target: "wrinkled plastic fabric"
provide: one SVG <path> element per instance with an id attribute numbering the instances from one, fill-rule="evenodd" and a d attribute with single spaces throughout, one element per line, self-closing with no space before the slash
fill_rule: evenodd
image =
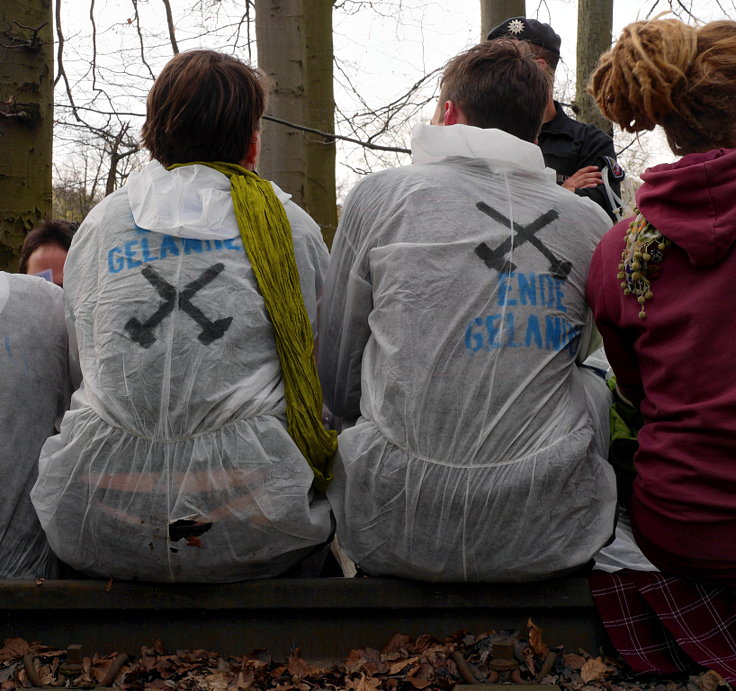
<path id="1" fill-rule="evenodd" d="M 540 150 L 505 133 L 463 126 L 437 127 L 417 126 L 413 143 L 415 165 L 374 174 L 359 183 L 346 200 L 334 245 L 320 309 L 319 368 L 328 407 L 351 424 L 339 437 L 334 480 L 328 491 L 342 548 L 367 573 L 431 580 L 468 581 L 524 581 L 561 575 L 583 565 L 613 535 L 616 482 L 606 460 L 610 395 L 602 378 L 579 364 L 598 344 L 583 293 L 592 250 L 610 223 L 598 207 L 559 188 L 544 170 Z"/>
<path id="2" fill-rule="evenodd" d="M 62 423 L 60 434 L 47 441 L 41 454 L 39 478 L 31 497 L 54 551 L 75 568 L 97 576 L 160 581 L 222 582 L 267 577 L 284 572 L 331 537 L 333 523 L 327 501 L 311 491 L 313 472 L 286 431 L 283 383 L 272 328 L 239 235 L 226 176 L 203 166 L 189 166 L 169 172 L 154 162 L 93 210 L 76 235 L 67 261 L 65 289 L 69 326 L 75 331 L 84 381 Z M 328 256 L 317 225 L 276 187 L 291 223 L 302 291 L 313 328 L 316 322 L 316 300 Z"/>
<path id="3" fill-rule="evenodd" d="M 42 444 L 55 430 L 55 423 L 60 420 L 69 399 L 66 328 L 64 323 L 63 292 L 56 285 L 37 277 L 0 272 L 0 450 L 0 466 L 2 473 L 2 487 L 0 491 L 0 578 L 51 578 L 57 575 L 58 562 L 50 548 L 32 505 L 29 494 L 37 477 L 38 459 Z"/>
<path id="4" fill-rule="evenodd" d="M 594 569 L 610 573 L 625 569 L 631 569 L 637 571 L 659 571 L 656 567 L 646 558 L 637 544 L 633 534 L 630 515 L 628 509 L 619 507 L 614 540 L 599 551 L 594 557 Z"/>

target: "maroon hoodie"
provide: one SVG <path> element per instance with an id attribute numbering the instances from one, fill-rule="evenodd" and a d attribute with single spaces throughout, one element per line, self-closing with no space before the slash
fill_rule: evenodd
<path id="1" fill-rule="evenodd" d="M 736 584 L 736 363 L 733 358 L 736 341 L 736 251 L 732 249 L 736 236 L 736 149 L 722 149 L 700 154 L 690 154 L 674 164 L 665 164 L 646 170 L 636 199 L 641 213 L 674 244 L 665 249 L 659 278 L 652 282 L 653 298 L 646 303 L 646 318 L 639 319 L 639 304 L 633 295 L 625 296 L 617 276 L 628 221 L 617 224 L 606 234 L 593 255 L 586 292 L 621 392 L 639 407 L 646 421 L 639 435 L 639 449 L 635 461 L 638 473 L 632 507 L 636 537 L 644 553 L 661 568 L 707 580 Z"/>

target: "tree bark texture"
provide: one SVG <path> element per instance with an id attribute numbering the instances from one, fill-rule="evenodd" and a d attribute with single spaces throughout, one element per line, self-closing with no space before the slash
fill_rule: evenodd
<path id="1" fill-rule="evenodd" d="M 613 0 L 578 0 L 577 60 L 576 69 L 576 100 L 577 120 L 594 124 L 612 136 L 612 124 L 601 114 L 592 98 L 587 92 L 587 86 L 591 75 L 597 65 L 600 55 L 610 48 L 612 39 Z"/>
<path id="2" fill-rule="evenodd" d="M 51 0 L 3 0 L 0 4 L 0 152 L 0 270 L 17 271 L 19 252 L 26 232 L 51 212 L 52 133 L 53 123 L 53 60 Z"/>
<path id="3" fill-rule="evenodd" d="M 273 81 L 273 85 L 268 114 L 285 121 L 326 132 L 334 132 L 333 52 L 332 31 L 332 2 L 328 0 L 256 0 L 256 36 L 259 65 Z M 259 171 L 262 176 L 273 180 L 310 214 L 321 227 L 326 243 L 331 244 L 337 222 L 335 187 L 335 145 L 334 140 L 265 120 Z"/>
<path id="4" fill-rule="evenodd" d="M 526 16 L 525 0 L 480 0 L 481 22 L 481 34 L 480 41 L 485 40 L 489 31 L 507 18 L 518 16 Z"/>

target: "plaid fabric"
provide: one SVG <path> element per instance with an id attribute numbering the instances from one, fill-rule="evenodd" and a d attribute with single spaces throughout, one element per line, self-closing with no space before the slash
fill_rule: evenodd
<path id="1" fill-rule="evenodd" d="M 636 673 L 674 674 L 689 671 L 697 664 L 717 672 L 730 683 L 736 683 L 736 590 L 707 585 L 690 580 L 654 572 L 640 572 L 627 569 L 613 573 L 594 571 L 589 577 L 593 597 L 609 637 L 621 656 Z"/>

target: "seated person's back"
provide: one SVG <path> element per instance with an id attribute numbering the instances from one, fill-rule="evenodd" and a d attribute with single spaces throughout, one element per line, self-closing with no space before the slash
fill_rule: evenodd
<path id="1" fill-rule="evenodd" d="M 29 493 L 36 479 L 39 453 L 46 438 L 53 434 L 55 422 L 61 418 L 69 397 L 66 330 L 64 325 L 63 296 L 61 289 L 40 278 L 0 272 L 0 447 L 2 451 L 2 487 L 0 497 L 0 578 L 21 578 L 54 577 L 57 570 L 56 558 L 49 548 L 44 534 L 31 504 Z"/>
<path id="2" fill-rule="evenodd" d="M 249 239 L 247 256 L 241 236 L 249 228 L 267 235 L 292 264 L 293 288 L 277 293 L 290 304 L 296 345 L 307 353 L 317 383 L 312 354 L 317 294 L 328 256 L 317 225 L 282 192 L 253 173 L 266 97 L 260 74 L 234 58 L 209 51 L 192 51 L 175 57 L 159 76 L 150 95 L 143 139 L 155 159 L 91 212 L 78 231 L 68 257 L 65 289 L 70 322 L 78 343 L 83 380 L 58 435 L 44 446 L 33 500 L 54 551 L 74 568 L 99 576 L 164 581 L 228 581 L 277 575 L 291 568 L 330 538 L 333 523 L 326 500 L 312 489 L 316 474 L 286 425 L 289 389 L 277 348 L 279 319 L 272 311 L 258 270 L 268 277 L 282 269 L 282 257 L 271 248 L 261 257 L 259 238 Z M 309 412 L 321 431 L 319 407 Z M 226 104 L 223 113 L 209 107 L 210 103 Z M 197 128 L 200 117 L 215 119 Z M 207 161 L 213 164 L 185 165 L 190 161 Z"/>
<path id="3" fill-rule="evenodd" d="M 548 87 L 545 76 L 517 41 L 480 45 L 452 61 L 444 74 L 437 120 L 453 127 L 416 126 L 413 141 L 414 165 L 378 173 L 359 183 L 346 201 L 333 250 L 321 306 L 319 364 L 327 404 L 335 414 L 358 423 L 342 431 L 329 498 L 336 516 L 340 543 L 361 568 L 371 574 L 438 580 L 531 580 L 563 574 L 586 563 L 612 532 L 615 497 L 612 473 L 605 459 L 608 395 L 602 379 L 578 366 L 592 345 L 592 324 L 583 293 L 591 254 L 609 223 L 600 208 L 559 188 L 545 170 L 541 152 L 531 142 L 539 130 Z M 488 93 L 478 106 L 467 101 L 463 89 L 470 79 Z M 507 109 L 483 109 L 485 103 L 507 103 Z"/>

